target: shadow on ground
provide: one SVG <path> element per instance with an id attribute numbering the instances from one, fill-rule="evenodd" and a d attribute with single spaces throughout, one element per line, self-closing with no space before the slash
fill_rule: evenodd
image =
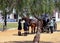
<path id="1" fill-rule="evenodd" d="M 13 34 L 13 36 L 18 36 L 18 34 Z M 24 34 L 21 34 L 21 36 L 24 36 Z M 27 36 L 27 35 L 26 34 L 26 36 Z"/>
<path id="2" fill-rule="evenodd" d="M 56 30 L 56 32 L 60 32 L 60 30 Z"/>
<path id="3" fill-rule="evenodd" d="M 31 33 L 29 33 L 25 36 L 32 35 L 32 33 Z M 18 36 L 18 32 L 17 34 L 13 34 L 13 36 Z M 24 36 L 24 33 L 22 33 L 21 36 Z"/>
<path id="4" fill-rule="evenodd" d="M 18 41 L 10 41 L 6 42 L 1 42 L 4 43 L 34 43 L 31 41 L 22 41 L 24 42 Z M 42 41 L 39 43 L 53 43 L 51 42 L 46 42 Z"/>
<path id="5" fill-rule="evenodd" d="M 18 34 L 13 34 L 13 36 L 18 36 Z"/>

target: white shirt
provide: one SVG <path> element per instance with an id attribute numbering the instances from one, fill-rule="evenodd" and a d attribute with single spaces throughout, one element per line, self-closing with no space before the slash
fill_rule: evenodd
<path id="1" fill-rule="evenodd" d="M 50 22 L 50 26 L 54 26 L 54 23 L 52 19 Z"/>

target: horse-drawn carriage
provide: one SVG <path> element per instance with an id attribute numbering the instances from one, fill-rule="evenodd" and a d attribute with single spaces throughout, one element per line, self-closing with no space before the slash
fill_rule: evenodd
<path id="1" fill-rule="evenodd" d="M 47 32 L 48 31 L 48 28 L 51 28 L 49 27 L 50 23 L 49 23 L 50 19 L 47 19 L 47 22 L 44 19 L 40 18 L 40 20 L 37 19 L 35 18 L 35 19 L 32 18 L 32 19 L 29 18 L 29 19 L 28 18 L 23 18 L 23 20 L 25 20 L 26 21 L 25 24 L 28 24 L 27 26 L 25 25 L 24 26 L 26 26 L 27 29 L 28 29 L 29 32 L 29 30 L 27 27 L 31 26 L 31 33 L 36 33 L 37 31 L 38 26 L 40 26 L 41 29 L 41 32 Z M 55 31 L 57 29 L 57 24 L 56 25 L 55 18 L 53 16 L 52 19 L 53 19 L 53 24 L 55 25 L 53 26 L 53 31 Z M 37 22 L 40 21 L 40 23 Z M 20 23 L 19 23 L 20 24 Z M 38 25 L 39 24 L 39 25 Z M 37 27 L 37 28 L 36 27 Z"/>

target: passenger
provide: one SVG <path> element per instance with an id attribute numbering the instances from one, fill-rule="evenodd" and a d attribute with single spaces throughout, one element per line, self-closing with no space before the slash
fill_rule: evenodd
<path id="1" fill-rule="evenodd" d="M 53 32 L 54 23 L 52 17 L 49 22 L 49 26 L 48 31 L 49 34 L 49 28 L 52 34 Z"/>
<path id="2" fill-rule="evenodd" d="M 21 21 L 23 20 L 19 19 L 18 26 L 18 35 L 21 36 L 21 31 L 22 30 Z"/>

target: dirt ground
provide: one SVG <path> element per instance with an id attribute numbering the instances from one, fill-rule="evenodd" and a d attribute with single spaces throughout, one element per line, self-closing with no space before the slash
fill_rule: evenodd
<path id="1" fill-rule="evenodd" d="M 7 30 L 3 32 L 0 32 L 0 43 L 32 43 L 33 39 L 35 35 L 36 34 L 29 34 L 26 36 L 18 36 L 18 30 Z M 53 34 L 49 33 L 41 33 L 40 38 L 40 43 L 60 43 L 60 23 L 58 21 L 57 26 L 57 32 L 56 30 Z"/>

